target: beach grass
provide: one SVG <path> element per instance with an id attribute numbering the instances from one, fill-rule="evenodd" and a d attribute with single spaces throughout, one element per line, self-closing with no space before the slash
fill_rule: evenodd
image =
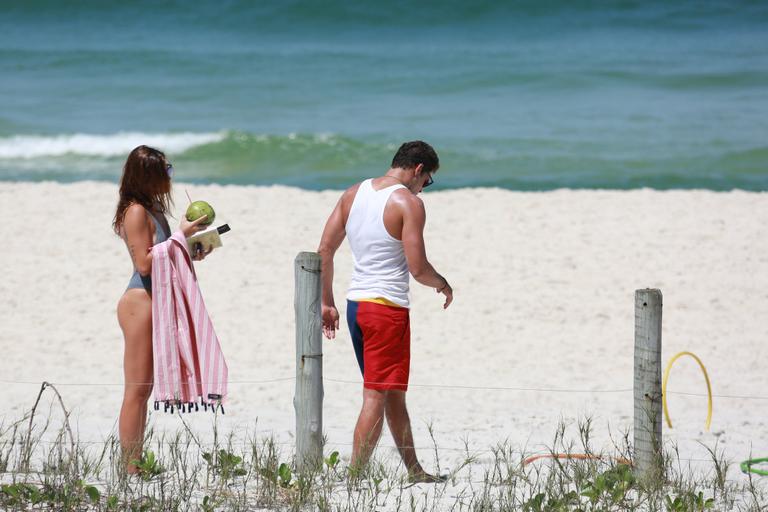
<path id="1" fill-rule="evenodd" d="M 564 420 L 554 429 L 548 455 L 539 453 L 540 460 L 525 462 L 533 454 L 507 440 L 478 453 L 466 443 L 461 462 L 449 472 L 447 484 L 411 484 L 397 457 L 378 454 L 363 471 L 351 473 L 337 452 L 330 453 L 311 470 L 297 473 L 294 463 L 294 448 L 271 437 L 236 439 L 232 434 L 221 435 L 214 415 L 209 436 L 202 442 L 179 414 L 182 428 L 173 433 L 148 430 L 138 476 L 125 474 L 119 442 L 113 435 L 100 444 L 80 443 L 72 429 L 62 397 L 57 393 L 59 410 L 37 411 L 40 394 L 34 408 L 18 420 L 0 425 L 0 508 L 11 511 L 34 510 L 77 511 L 81 510 L 178 511 L 250 510 L 391 511 L 519 511 L 532 512 L 579 511 L 711 511 L 730 510 L 759 511 L 768 508 L 766 484 L 757 477 L 729 478 L 738 468 L 717 445 L 707 448 L 711 459 L 705 471 L 692 469 L 673 444 L 665 447 L 661 475 L 643 480 L 636 477 L 628 461 L 632 457 L 629 432 L 615 436 L 612 451 L 595 451 L 591 437 L 593 426 L 589 417 L 577 423 L 578 433 L 570 437 Z M 440 448 L 432 437 L 436 467 L 440 470 Z"/>

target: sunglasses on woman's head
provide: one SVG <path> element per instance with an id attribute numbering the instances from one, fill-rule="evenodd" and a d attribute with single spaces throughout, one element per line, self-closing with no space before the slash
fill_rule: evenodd
<path id="1" fill-rule="evenodd" d="M 168 163 L 166 166 L 166 171 L 169 177 L 172 177 L 174 173 L 174 169 L 172 165 L 173 164 Z"/>

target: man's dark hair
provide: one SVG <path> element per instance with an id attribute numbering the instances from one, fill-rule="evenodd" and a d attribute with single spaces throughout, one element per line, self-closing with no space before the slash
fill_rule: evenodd
<path id="1" fill-rule="evenodd" d="M 392 161 L 391 167 L 396 168 L 411 169 L 415 167 L 419 164 L 423 164 L 423 170 L 428 173 L 436 172 L 439 167 L 439 159 L 434 149 L 428 143 L 421 141 L 411 141 L 402 144 L 395 155 Z"/>

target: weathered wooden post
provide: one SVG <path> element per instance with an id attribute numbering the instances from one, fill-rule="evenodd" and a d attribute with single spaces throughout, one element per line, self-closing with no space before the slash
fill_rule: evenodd
<path id="1" fill-rule="evenodd" d="M 662 446 L 661 356 L 662 344 L 661 336 L 662 314 L 662 292 L 657 289 L 642 289 L 635 292 L 635 336 L 634 359 L 634 462 L 636 475 L 643 479 L 654 479 L 661 476 L 662 464 L 661 454 Z"/>
<path id="2" fill-rule="evenodd" d="M 321 291 L 320 266 L 321 260 L 319 254 L 310 252 L 300 252 L 295 259 L 295 297 L 296 333 L 296 390 L 294 400 L 294 405 L 296 416 L 296 462 L 298 471 L 312 470 L 322 464 L 323 455 L 322 420 L 323 385 L 322 374 Z"/>

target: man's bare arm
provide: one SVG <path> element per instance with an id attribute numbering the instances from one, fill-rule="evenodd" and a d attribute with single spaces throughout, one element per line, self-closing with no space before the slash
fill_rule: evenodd
<path id="1" fill-rule="evenodd" d="M 426 212 L 422 200 L 416 196 L 411 196 L 401 203 L 403 211 L 403 219 L 402 240 L 406 258 L 411 274 L 417 282 L 436 289 L 437 293 L 443 293 L 446 297 L 445 308 L 452 302 L 453 291 L 447 280 L 435 270 L 427 258 L 423 234 L 426 218 Z"/>
<path id="2" fill-rule="evenodd" d="M 324 333 L 328 339 L 333 339 L 336 331 L 339 327 L 339 317 L 333 294 L 334 256 L 346 236 L 345 227 L 345 214 L 348 210 L 347 204 L 350 198 L 354 198 L 357 187 L 353 187 L 343 194 L 327 221 L 323 232 L 318 250 L 321 260 L 321 309 Z"/>
<path id="3" fill-rule="evenodd" d="M 338 249 L 343 241 L 346 234 L 344 224 L 342 218 L 342 199 L 340 199 L 327 221 L 322 235 L 318 250 L 321 257 L 322 304 L 331 306 L 335 305 L 332 286 L 333 285 L 334 265 L 333 260 L 335 253 Z"/>

